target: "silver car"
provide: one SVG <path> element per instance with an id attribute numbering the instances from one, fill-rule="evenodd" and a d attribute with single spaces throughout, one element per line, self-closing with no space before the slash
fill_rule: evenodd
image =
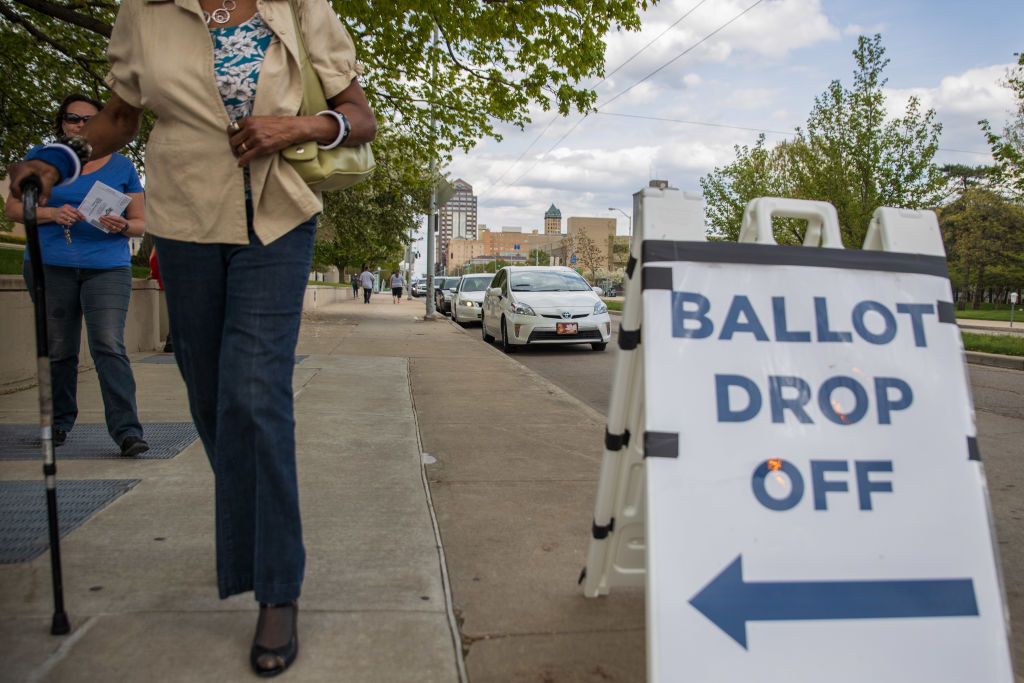
<path id="1" fill-rule="evenodd" d="M 484 294 L 493 277 L 493 273 L 485 274 L 469 274 L 462 277 L 452 298 L 451 311 L 453 321 L 463 326 L 480 320 Z"/>
<path id="2" fill-rule="evenodd" d="M 457 285 L 460 277 L 438 277 L 434 279 L 435 293 L 435 307 L 438 312 L 448 314 L 451 310 L 451 303 L 454 289 Z"/>

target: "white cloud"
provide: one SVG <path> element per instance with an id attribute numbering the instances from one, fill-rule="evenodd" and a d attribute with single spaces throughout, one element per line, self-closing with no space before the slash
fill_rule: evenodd
<path id="1" fill-rule="evenodd" d="M 1008 65 L 994 65 L 969 70 L 961 74 L 946 76 L 935 87 L 921 87 L 886 90 L 889 113 L 894 116 L 901 115 L 911 97 L 916 96 L 925 108 L 933 107 L 943 112 L 980 118 L 991 117 L 1000 118 L 1013 104 L 1012 93 L 999 83 L 1005 76 Z"/>

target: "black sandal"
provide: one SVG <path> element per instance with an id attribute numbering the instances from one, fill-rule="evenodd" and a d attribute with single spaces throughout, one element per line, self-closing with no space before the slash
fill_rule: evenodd
<path id="1" fill-rule="evenodd" d="M 298 653 L 297 616 L 298 610 L 297 601 L 285 603 L 273 604 L 260 603 L 260 612 L 256 631 L 250 655 L 250 663 L 255 673 L 262 677 L 273 677 L 285 671 L 294 661 Z M 290 614 L 289 637 L 287 644 L 272 648 L 261 645 L 257 642 L 264 628 L 265 620 L 268 610 L 272 609 L 276 610 L 288 608 Z M 261 666 L 260 660 L 264 658 L 264 664 L 268 655 L 273 663 L 271 667 Z"/>

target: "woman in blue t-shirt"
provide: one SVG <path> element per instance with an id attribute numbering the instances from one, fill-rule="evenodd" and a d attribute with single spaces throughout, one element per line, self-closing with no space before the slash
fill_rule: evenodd
<path id="1" fill-rule="evenodd" d="M 37 208 L 40 247 L 44 266 L 49 346 L 53 391 L 54 420 L 53 445 L 62 446 L 78 415 L 76 395 L 82 319 L 84 315 L 90 350 L 99 378 L 108 432 L 120 448 L 121 456 L 135 456 L 148 450 L 137 413 L 135 383 L 124 343 L 124 330 L 131 293 L 131 281 L 129 237 L 140 236 L 145 232 L 143 188 L 136 170 L 128 158 L 117 153 L 87 162 L 77 181 L 54 188 L 47 206 Z M 124 214 L 99 217 L 101 228 L 87 222 L 78 207 L 98 181 L 131 198 Z M 64 99 L 57 113 L 55 128 L 56 138 L 78 134 L 87 121 L 103 107 L 100 101 L 75 93 Z M 14 221 L 23 221 L 23 203 L 8 197 L 5 214 Z M 33 289 L 27 250 L 24 272 L 30 295 Z"/>

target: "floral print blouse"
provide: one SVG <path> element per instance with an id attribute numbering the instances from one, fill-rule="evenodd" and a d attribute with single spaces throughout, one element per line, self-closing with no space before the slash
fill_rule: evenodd
<path id="1" fill-rule="evenodd" d="M 236 120 L 249 116 L 252 111 L 259 74 L 266 51 L 273 37 L 271 30 L 257 12 L 251 19 L 237 26 L 210 29 L 214 44 L 214 67 L 217 86 L 230 118 Z"/>

